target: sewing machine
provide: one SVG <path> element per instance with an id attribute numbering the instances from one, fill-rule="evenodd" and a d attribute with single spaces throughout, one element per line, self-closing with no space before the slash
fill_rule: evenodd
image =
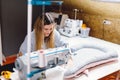
<path id="1" fill-rule="evenodd" d="M 50 49 L 42 50 L 35 51 L 30 53 L 30 60 L 31 70 L 30 74 L 27 74 L 27 62 L 28 62 L 26 58 L 27 58 L 28 54 L 26 54 L 22 56 L 17 58 L 15 62 L 15 66 L 16 68 L 19 72 L 19 74 L 20 80 L 26 80 L 27 77 L 30 77 L 31 79 L 32 80 L 36 80 L 42 76 L 41 73 L 48 69 L 52 68 L 58 65 L 62 65 L 67 63 L 67 62 L 70 57 L 70 49 L 66 47 L 60 47 L 58 48 L 54 48 Z"/>
<path id="2" fill-rule="evenodd" d="M 56 19 L 57 23 L 57 30 L 63 35 L 68 36 L 66 37 L 71 37 L 75 36 L 80 35 L 80 30 L 82 26 L 83 22 L 83 20 L 69 19 L 68 15 L 67 14 L 63 14 L 50 12 L 50 14 L 54 17 L 52 18 Z"/>
<path id="3" fill-rule="evenodd" d="M 78 36 L 80 33 L 79 32 L 83 22 L 83 20 L 78 20 L 70 19 L 66 19 L 64 25 L 64 27 L 59 29 L 59 32 L 63 35 L 67 36 L 68 37 Z"/>

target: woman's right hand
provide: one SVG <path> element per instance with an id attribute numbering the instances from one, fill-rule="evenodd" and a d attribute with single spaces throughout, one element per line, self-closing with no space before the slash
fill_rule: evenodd
<path id="1" fill-rule="evenodd" d="M 19 52 L 17 55 L 17 57 L 19 57 L 23 55 L 22 52 Z"/>

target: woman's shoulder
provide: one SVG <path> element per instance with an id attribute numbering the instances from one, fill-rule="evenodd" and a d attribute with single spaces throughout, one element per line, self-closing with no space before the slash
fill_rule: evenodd
<path id="1" fill-rule="evenodd" d="M 61 36 L 59 32 L 55 29 L 54 32 L 54 36 L 56 40 L 61 39 Z"/>
<path id="2" fill-rule="evenodd" d="M 31 37 L 34 37 L 35 35 L 35 30 L 31 31 Z"/>
<path id="3" fill-rule="evenodd" d="M 35 40 L 35 30 L 31 31 L 31 35 L 30 33 L 32 41 L 34 38 Z M 26 40 L 28 37 L 28 33 L 25 38 Z"/>
<path id="4" fill-rule="evenodd" d="M 54 37 L 56 41 L 57 41 L 61 40 L 61 36 L 59 32 L 55 29 L 54 32 Z"/>
<path id="5" fill-rule="evenodd" d="M 55 36 L 60 36 L 60 34 L 55 28 L 54 31 Z"/>

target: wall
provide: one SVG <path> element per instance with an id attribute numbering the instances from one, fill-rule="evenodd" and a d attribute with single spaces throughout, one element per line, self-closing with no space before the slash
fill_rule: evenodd
<path id="1" fill-rule="evenodd" d="M 112 42 L 119 44 L 120 44 L 120 31 L 119 33 L 120 29 L 120 10 L 118 10 L 120 6 L 120 3 L 114 3 L 100 2 L 89 0 L 64 0 L 63 6 L 62 8 L 62 12 L 65 13 L 69 14 L 70 18 L 74 18 L 74 13 L 73 9 L 78 9 L 79 11 L 77 15 L 77 18 L 80 19 L 84 20 L 84 23 L 88 25 L 87 26 L 91 28 L 90 36 L 91 34 L 91 36 L 106 40 Z M 104 19 L 105 20 L 107 20 L 111 21 L 111 24 L 109 25 L 103 24 Z"/>

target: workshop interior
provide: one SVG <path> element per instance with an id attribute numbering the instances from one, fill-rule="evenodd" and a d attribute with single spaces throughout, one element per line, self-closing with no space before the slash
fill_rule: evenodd
<path id="1" fill-rule="evenodd" d="M 119 11 L 120 4 L 120 0 L 0 0 L 0 80 L 120 80 L 120 9 Z M 31 33 L 34 29 L 34 24 L 38 16 L 42 16 L 43 21 L 44 19 L 43 13 L 49 13 L 55 21 L 55 29 L 60 35 L 62 40 L 68 43 L 63 46 L 52 48 L 36 50 L 31 52 L 30 48 L 31 40 Z M 20 46 L 23 42 L 26 35 L 28 35 L 27 39 L 28 43 L 27 44 L 27 53 L 20 56 L 18 55 Z"/>

